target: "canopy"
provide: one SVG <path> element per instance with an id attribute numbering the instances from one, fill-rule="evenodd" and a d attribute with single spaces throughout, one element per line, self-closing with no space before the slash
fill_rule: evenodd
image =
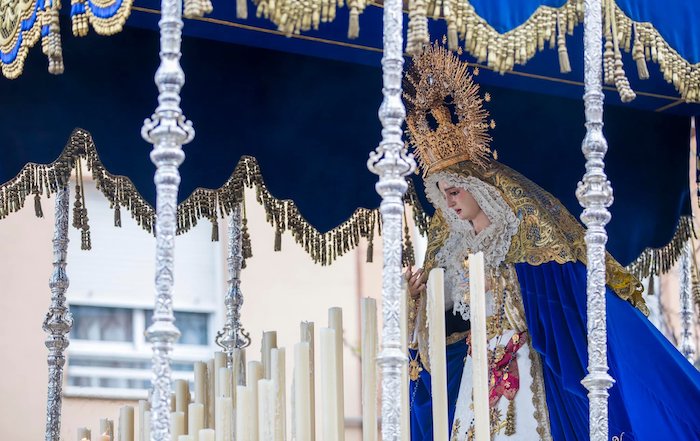
<path id="1" fill-rule="evenodd" d="M 259 18 L 237 19 L 233 3 L 215 3 L 212 15 L 186 21 L 182 63 L 188 81 L 182 92 L 184 113 L 195 123 L 196 139 L 185 147 L 187 157 L 180 169 L 183 179 L 180 189 L 180 230 L 184 232 L 200 217 L 216 223 L 246 185 L 261 184 L 261 198 L 278 232 L 289 229 L 318 262 L 328 263 L 378 228 L 376 178 L 365 167 L 367 155 L 379 142 L 381 129 L 376 115 L 381 99 L 381 5 L 366 5 L 359 18 L 359 38 L 347 39 L 348 8 L 338 8 L 335 20 L 319 24 L 319 29 L 286 38 L 274 29 L 275 14 Z M 130 208 L 148 230 L 153 223 L 153 167 L 148 158 L 149 145 L 138 136 L 143 119 L 151 113 L 158 94 L 151 80 L 158 63 L 157 3 L 140 1 L 133 5 L 122 1 L 102 10 L 89 2 L 72 7 L 73 25 L 79 34 L 87 29 L 79 17 L 87 18 L 97 32 L 114 34 L 109 39 L 91 34 L 81 39 L 64 34 L 61 57 L 66 73 L 50 77 L 44 70 L 45 61 L 35 50 L 29 53 L 23 75 L 18 73 L 33 30 L 42 20 L 26 19 L 13 50 L 1 44 L 3 72 L 18 79 L 0 82 L 4 103 L 0 124 L 4 140 L 0 168 L 0 218 L 16 210 L 28 196 L 52 191 L 41 177 L 45 170 L 70 171 L 80 156 L 92 166 L 103 192 L 117 206 Z M 584 170 L 580 144 L 585 133 L 582 102 L 583 50 L 576 2 L 472 1 L 473 12 L 462 18 L 485 22 L 473 36 L 457 31 L 461 47 L 468 36 L 466 59 L 480 69 L 478 80 L 493 99 L 487 106 L 496 123 L 493 138 L 500 160 L 525 174 L 561 199 L 574 214 L 581 212 L 573 191 Z M 676 256 L 681 238 L 689 234 L 688 160 L 689 118 L 700 106 L 683 102 L 673 84 L 665 82 L 662 72 L 649 66 L 650 80 L 627 77 L 638 97 L 624 106 L 615 85 L 606 91 L 607 173 L 615 190 L 609 249 L 624 264 L 635 263 L 640 270 L 669 259 L 649 260 L 651 256 Z M 673 7 L 618 1 L 619 46 L 624 50 L 626 31 L 644 28 L 664 36 L 651 47 L 644 43 L 650 34 L 638 33 L 650 60 L 667 47 L 688 63 L 676 60 L 672 64 L 697 79 L 697 43 L 688 17 L 700 17 L 699 7 L 679 2 Z M 562 46 L 538 52 L 537 35 L 558 37 L 557 19 L 563 30 L 574 29 L 565 46 L 572 73 L 560 74 Z M 519 61 L 528 63 L 502 75 L 495 72 L 508 66 L 508 44 L 534 37 L 534 49 L 525 44 Z M 425 227 L 423 191 L 408 192 L 419 227 Z M 669 12 L 668 26 L 634 25 L 620 14 L 641 21 L 658 18 L 661 11 Z M 429 21 L 432 38 L 451 34 L 445 20 Z M 52 5 L 37 2 L 33 10 L 41 14 Z M 678 87 L 692 97 L 693 80 Z M 57 167 L 24 166 L 29 163 L 47 164 L 58 159 Z M 70 28 L 67 11 L 60 24 L 65 31 Z M 122 29 L 120 24 L 130 11 L 129 26 Z M 624 54 L 625 67 L 638 63 Z M 488 36 L 485 55 L 478 43 Z M 51 31 L 45 26 L 48 53 Z M 540 3 L 561 9 L 539 8 Z"/>

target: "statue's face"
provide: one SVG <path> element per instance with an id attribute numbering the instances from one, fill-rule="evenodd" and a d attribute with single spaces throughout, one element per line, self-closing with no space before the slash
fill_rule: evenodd
<path id="1" fill-rule="evenodd" d="M 474 197 L 466 190 L 459 187 L 455 187 L 443 181 L 439 181 L 438 186 L 445 198 L 449 208 L 455 211 L 458 217 L 463 220 L 474 220 L 477 215 L 481 212 L 481 209 Z"/>

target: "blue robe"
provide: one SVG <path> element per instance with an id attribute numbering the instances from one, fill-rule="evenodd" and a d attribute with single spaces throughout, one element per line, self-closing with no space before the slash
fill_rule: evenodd
<path id="1" fill-rule="evenodd" d="M 609 437 L 618 436 L 623 441 L 700 441 L 700 374 L 654 326 L 648 319 L 629 303 L 621 299 L 607 288 L 607 318 L 609 374 L 616 380 L 609 392 Z M 541 355 L 552 437 L 554 441 L 587 441 L 589 437 L 588 404 L 587 391 L 580 382 L 586 374 L 587 358 L 586 314 L 586 266 L 578 262 L 562 264 L 551 262 L 537 266 L 521 263 L 516 265 L 532 347 Z M 411 441 L 432 441 L 432 421 L 430 405 L 430 374 L 423 370 L 417 382 L 411 382 Z M 448 401 L 451 423 L 459 389 L 466 343 L 459 342 L 447 347 L 448 367 Z"/>

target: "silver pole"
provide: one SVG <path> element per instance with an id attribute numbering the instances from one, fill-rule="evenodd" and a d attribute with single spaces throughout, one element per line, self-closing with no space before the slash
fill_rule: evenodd
<path id="1" fill-rule="evenodd" d="M 379 117 L 383 127 L 382 140 L 376 150 L 369 155 L 368 168 L 380 177 L 375 189 L 382 197 L 380 208 L 382 219 L 383 262 L 382 303 L 383 322 L 381 351 L 377 360 L 382 370 L 382 441 L 401 440 L 401 430 L 402 368 L 407 361 L 407 355 L 401 345 L 400 318 L 400 303 L 405 301 L 401 273 L 403 196 L 407 189 L 406 176 L 415 170 L 415 162 L 412 155 L 407 153 L 402 142 L 402 126 L 405 116 L 405 110 L 401 97 L 401 88 L 403 61 L 403 17 L 401 0 L 386 0 L 384 4 L 383 27 L 384 50 L 382 59 L 383 79 L 383 101 L 379 109 Z"/>
<path id="2" fill-rule="evenodd" d="M 229 219 L 228 230 L 229 243 L 227 260 L 229 277 L 228 282 L 228 290 L 225 297 L 226 319 L 223 329 L 217 333 L 215 341 L 227 354 L 227 366 L 233 368 L 235 350 L 244 348 L 250 345 L 251 341 L 249 334 L 245 331 L 241 324 L 240 311 L 244 301 L 243 294 L 240 287 L 241 283 L 241 273 L 243 260 L 242 251 L 242 203 L 235 203 Z"/>
<path id="3" fill-rule="evenodd" d="M 588 389 L 589 405 L 589 425 L 591 441 L 608 441 L 608 391 L 614 381 L 608 373 L 607 352 L 605 278 L 605 247 L 607 240 L 605 225 L 609 222 L 611 215 L 607 209 L 613 202 L 612 188 L 604 172 L 604 157 L 608 147 L 602 131 L 603 125 L 602 58 L 602 9 L 601 0 L 584 0 L 584 52 L 585 88 L 584 97 L 586 124 L 587 131 L 582 147 L 586 162 L 586 172 L 576 191 L 579 202 L 584 208 L 581 218 L 586 227 L 585 241 L 587 248 L 587 298 L 588 374 L 581 383 Z"/>
<path id="4" fill-rule="evenodd" d="M 151 441 L 170 441 L 171 351 L 180 334 L 175 324 L 172 303 L 172 291 L 174 279 L 174 244 L 176 229 L 177 194 L 180 181 L 178 167 L 184 160 L 182 145 L 193 140 L 194 132 L 191 122 L 186 121 L 180 106 L 180 91 L 185 81 L 185 76 L 179 62 L 181 56 L 182 0 L 161 0 L 160 37 L 160 65 L 155 75 L 155 82 L 159 91 L 158 100 L 159 104 L 151 118 L 145 120 L 142 129 L 143 138 L 154 145 L 150 156 L 157 169 L 154 180 L 157 194 L 156 205 L 156 273 L 155 278 L 156 294 L 153 323 L 147 330 L 147 338 L 152 343 L 153 353 L 152 393 L 151 398 Z"/>
<path id="5" fill-rule="evenodd" d="M 684 247 L 681 258 L 680 273 L 680 290 L 681 322 L 682 326 L 681 335 L 681 353 L 694 365 L 695 359 L 696 350 L 694 341 L 692 337 L 693 311 L 691 273 L 692 245 L 688 240 Z"/>
<path id="6" fill-rule="evenodd" d="M 48 390 L 45 441 L 60 441 L 60 436 L 62 401 L 63 367 L 65 363 L 65 350 L 69 345 L 68 334 L 72 327 L 73 319 L 66 303 L 65 293 L 69 285 L 69 280 L 66 273 L 66 262 L 68 241 L 69 207 L 70 192 L 67 184 L 59 186 L 55 202 L 55 228 L 53 242 L 53 271 L 49 284 L 51 292 L 51 305 L 43 323 L 43 330 L 49 334 L 45 342 L 46 346 L 49 350 L 48 361 Z"/>

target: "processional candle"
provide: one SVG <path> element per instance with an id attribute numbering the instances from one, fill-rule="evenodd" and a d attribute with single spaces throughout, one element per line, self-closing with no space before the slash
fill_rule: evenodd
<path id="1" fill-rule="evenodd" d="M 250 441 L 250 427 L 251 423 L 250 414 L 251 407 L 250 398 L 250 387 L 238 385 L 237 387 L 236 398 L 236 410 L 235 441 Z"/>
<path id="2" fill-rule="evenodd" d="M 134 408 L 131 406 L 121 406 L 119 415 L 118 436 L 118 441 L 134 441 Z"/>
<path id="3" fill-rule="evenodd" d="M 263 366 L 260 361 L 251 361 L 248 363 L 247 376 L 247 386 L 250 387 L 250 441 L 258 441 L 259 437 L 258 432 L 259 432 L 258 397 L 258 381 L 262 378 L 264 373 Z"/>
<path id="4" fill-rule="evenodd" d="M 301 336 L 301 341 L 309 343 L 309 372 L 310 400 L 309 404 L 310 410 L 310 440 L 315 441 L 315 429 L 316 425 L 315 408 L 315 360 L 314 327 L 314 322 L 301 322 L 300 326 Z"/>
<path id="5" fill-rule="evenodd" d="M 258 425 L 259 441 L 275 441 L 275 423 L 274 419 L 275 407 L 275 397 L 273 380 L 265 379 L 258 380 Z"/>
<path id="6" fill-rule="evenodd" d="M 207 395 L 205 425 L 209 428 L 215 429 L 215 408 L 217 387 L 216 382 L 217 375 L 215 369 L 215 359 L 210 359 L 207 363 Z"/>
<path id="7" fill-rule="evenodd" d="M 271 351 L 271 373 L 274 391 L 274 402 L 275 408 L 274 419 L 275 441 L 284 441 L 286 432 L 286 395 L 285 391 L 286 387 L 285 374 L 285 348 L 273 348 Z"/>
<path id="8" fill-rule="evenodd" d="M 207 391 L 207 367 L 206 363 L 202 362 L 196 362 L 194 365 L 194 386 L 195 390 L 194 403 L 198 403 L 206 407 Z"/>
<path id="9" fill-rule="evenodd" d="M 377 349 L 377 319 L 376 300 L 371 298 L 363 298 L 361 302 L 361 321 L 362 349 L 361 355 L 362 399 L 363 441 L 377 441 L 377 367 L 376 363 Z"/>
<path id="10" fill-rule="evenodd" d="M 406 360 L 401 367 L 401 410 L 400 414 L 401 436 L 401 441 L 410 441 L 410 426 L 409 387 L 408 364 Z M 400 301 L 400 326 L 401 348 L 402 353 L 408 354 L 407 306 L 406 291 L 407 293 L 406 280 L 402 277 L 402 287 Z"/>
<path id="11" fill-rule="evenodd" d="M 301 342 L 294 345 L 294 357 L 295 361 L 294 372 L 294 409 L 293 413 L 295 420 L 294 424 L 296 441 L 311 441 L 311 408 L 309 374 L 309 343 L 305 342 Z"/>
<path id="12" fill-rule="evenodd" d="M 189 402 L 189 385 L 188 381 L 184 380 L 176 380 L 175 383 L 176 405 L 175 410 L 183 413 L 183 430 L 182 434 L 187 434 L 188 414 L 187 414 Z"/>
<path id="13" fill-rule="evenodd" d="M 338 403 L 337 372 L 336 338 L 334 329 L 325 328 L 320 329 L 320 349 L 321 365 L 320 369 L 321 383 L 321 407 L 323 411 L 322 416 L 322 437 L 323 441 L 340 441 L 340 436 L 339 431 L 340 425 L 338 421 L 339 417 L 338 413 L 339 405 Z"/>
<path id="14" fill-rule="evenodd" d="M 139 441 L 149 441 L 149 437 L 147 437 L 145 433 L 146 424 L 146 420 L 150 418 L 145 415 L 150 409 L 150 405 L 148 401 L 144 400 L 139 400 L 139 431 L 138 429 L 139 437 Z"/>
<path id="15" fill-rule="evenodd" d="M 229 397 L 216 397 L 216 413 L 215 417 L 216 431 L 216 441 L 231 441 L 233 438 L 233 410 L 232 399 Z"/>
<path id="16" fill-rule="evenodd" d="M 429 353 L 431 372 L 431 382 L 433 429 L 433 440 L 448 440 L 448 427 L 449 429 L 447 398 L 445 323 L 444 290 L 444 271 L 441 267 L 430 271 L 427 287 L 427 307 L 429 330 Z"/>
<path id="17" fill-rule="evenodd" d="M 175 411 L 177 412 L 171 412 L 171 439 L 174 441 L 178 441 L 179 436 L 185 434 L 185 417 L 184 412 Z"/>
<path id="18" fill-rule="evenodd" d="M 473 376 L 473 395 L 475 434 L 475 441 L 490 441 L 489 402 L 488 390 L 487 345 L 485 285 L 484 266 L 484 254 L 480 252 L 469 256 L 469 276 L 471 333 Z"/>
<path id="19" fill-rule="evenodd" d="M 271 350 L 277 347 L 277 335 L 276 331 L 264 331 L 263 336 L 261 350 L 261 360 L 263 365 L 264 371 L 264 379 L 272 379 L 271 374 Z"/>
<path id="20" fill-rule="evenodd" d="M 216 437 L 215 430 L 211 429 L 201 429 L 199 433 L 199 440 L 202 441 L 216 441 Z"/>
<path id="21" fill-rule="evenodd" d="M 188 412 L 188 433 L 192 439 L 191 441 L 199 441 L 199 431 L 204 428 L 204 408 L 203 404 L 199 403 L 193 403 L 189 405 Z"/>
<path id="22" fill-rule="evenodd" d="M 338 307 L 333 307 L 329 309 L 329 327 L 335 331 L 335 344 L 337 379 L 336 378 L 337 398 L 336 402 L 337 408 L 337 420 L 339 441 L 344 441 L 344 391 L 343 387 L 344 383 L 343 342 L 343 333 L 342 308 Z"/>

